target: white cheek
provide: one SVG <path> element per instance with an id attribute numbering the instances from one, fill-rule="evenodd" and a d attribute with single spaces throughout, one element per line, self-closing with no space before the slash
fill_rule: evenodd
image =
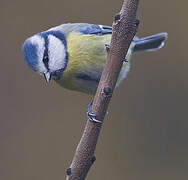
<path id="1" fill-rule="evenodd" d="M 44 39 L 40 36 L 38 35 L 34 35 L 30 40 L 33 45 L 37 46 L 37 48 L 38 52 L 37 50 L 38 62 L 37 71 L 40 75 L 42 73 L 43 75 L 43 72 L 46 72 L 46 67 L 44 65 L 42 59 L 43 61 L 43 57 L 45 49 L 45 43 Z"/>
<path id="2" fill-rule="evenodd" d="M 59 39 L 52 35 L 49 35 L 48 38 L 49 42 L 48 49 L 49 63 L 48 63 L 50 71 L 52 72 L 57 70 L 60 69 L 65 68 L 66 64 L 66 49 L 63 43 Z"/>

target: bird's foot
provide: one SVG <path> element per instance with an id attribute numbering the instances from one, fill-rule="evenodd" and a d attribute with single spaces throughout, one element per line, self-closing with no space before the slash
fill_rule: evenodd
<path id="1" fill-rule="evenodd" d="M 86 112 L 87 116 L 90 121 L 98 123 L 102 123 L 102 121 L 98 120 L 97 120 L 95 115 L 92 111 L 93 99 L 89 104 Z"/>
<path id="2" fill-rule="evenodd" d="M 109 44 L 105 44 L 105 48 L 108 53 L 110 49 L 110 45 Z"/>
<path id="3" fill-rule="evenodd" d="M 124 62 L 128 62 L 128 59 L 124 58 L 126 59 L 121 60 Z"/>

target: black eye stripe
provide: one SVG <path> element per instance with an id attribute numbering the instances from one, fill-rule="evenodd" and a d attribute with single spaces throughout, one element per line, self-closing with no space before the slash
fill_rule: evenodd
<path id="1" fill-rule="evenodd" d="M 48 46 L 49 42 L 47 37 L 46 35 L 44 39 L 45 41 L 45 47 L 43 59 L 43 62 L 47 70 L 49 70 L 49 66 L 48 62 L 49 64 L 48 50 Z"/>

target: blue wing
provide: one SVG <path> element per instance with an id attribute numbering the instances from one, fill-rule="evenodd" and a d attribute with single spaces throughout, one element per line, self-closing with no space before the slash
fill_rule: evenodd
<path id="1" fill-rule="evenodd" d="M 98 25 L 92 24 L 94 25 L 91 25 L 87 26 L 80 31 L 81 33 L 86 34 L 92 34 L 101 35 L 108 34 L 112 34 L 112 28 L 108 26 Z"/>
<path id="2" fill-rule="evenodd" d="M 75 32 L 79 32 L 83 34 L 92 34 L 101 35 L 108 34 L 112 34 L 112 27 L 108 26 L 100 25 L 93 24 L 81 23 L 73 23 L 74 29 Z"/>

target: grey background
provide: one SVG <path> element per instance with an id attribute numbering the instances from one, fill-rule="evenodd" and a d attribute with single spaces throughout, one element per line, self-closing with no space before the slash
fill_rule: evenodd
<path id="1" fill-rule="evenodd" d="M 45 83 L 44 79 L 30 70 L 23 59 L 21 48 L 23 41 L 28 37 L 36 33 L 66 22 L 85 22 L 111 25 L 113 16 L 121 9 L 122 0 L 97 0 L 93 1 L 85 0 L 38 0 L 17 0 L 11 1 L 0 0 L 0 75 L 0 111 L 1 115 L 0 122 L 0 180 L 7 180 L 58 180 L 65 179 L 65 169 L 70 165 L 75 149 L 80 138 L 86 121 L 85 110 L 92 97 L 63 89 L 53 82 L 49 86 Z M 100 179 L 159 180 L 184 180 L 188 179 L 188 137 L 187 108 L 188 88 L 187 71 L 188 67 L 187 54 L 187 35 L 188 31 L 187 10 L 187 1 L 157 0 L 159 1 L 140 1 L 138 16 L 141 22 L 137 35 L 143 36 L 165 31 L 169 33 L 169 38 L 164 48 L 157 52 L 134 54 L 132 61 L 132 67 L 127 79 L 115 92 L 109 108 L 110 115 L 106 117 L 97 147 L 96 154 L 97 160 L 90 172 L 87 179 L 93 180 Z"/>

